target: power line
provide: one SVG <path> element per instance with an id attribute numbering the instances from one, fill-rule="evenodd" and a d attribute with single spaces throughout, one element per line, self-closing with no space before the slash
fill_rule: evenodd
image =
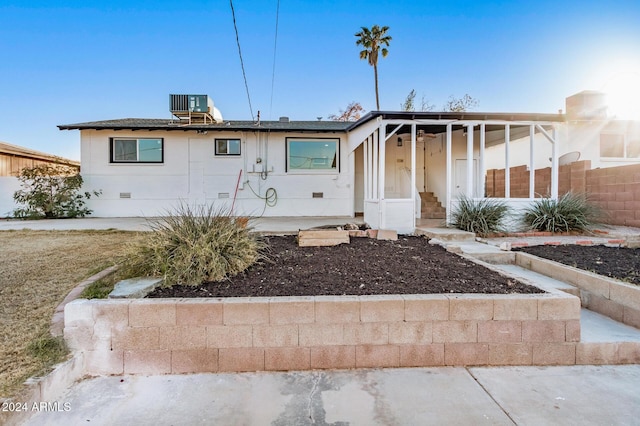
<path id="1" fill-rule="evenodd" d="M 245 87 L 247 95 L 252 120 L 254 120 L 254 116 L 252 108 L 251 100 L 246 75 L 239 39 L 234 7 L 232 0 L 230 0 L 230 4 L 232 13 L 234 27 L 235 31 L 236 39 L 239 55 Z"/>
<path id="2" fill-rule="evenodd" d="M 277 1 L 276 20 L 275 28 L 274 45 L 273 61 L 272 72 L 271 93 L 270 104 L 269 115 L 269 119 L 271 119 L 272 107 L 273 103 L 274 91 L 275 73 L 276 63 L 277 41 L 278 35 L 279 13 L 280 0 Z"/>

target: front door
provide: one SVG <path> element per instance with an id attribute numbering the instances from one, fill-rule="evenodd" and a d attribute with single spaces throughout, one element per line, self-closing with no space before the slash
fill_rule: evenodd
<path id="1" fill-rule="evenodd" d="M 462 195 L 467 195 L 467 159 L 455 159 L 455 177 L 454 179 L 455 185 L 453 193 L 454 193 L 454 197 L 458 198 Z M 473 159 L 473 186 L 472 197 L 478 197 L 478 167 L 477 160 Z"/>

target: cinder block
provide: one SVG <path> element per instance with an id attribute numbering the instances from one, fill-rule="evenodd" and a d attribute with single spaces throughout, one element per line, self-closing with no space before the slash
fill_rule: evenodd
<path id="1" fill-rule="evenodd" d="M 389 344 L 400 344 L 423 345 L 432 343 L 432 322 L 394 322 L 389 324 Z"/>
<path id="2" fill-rule="evenodd" d="M 136 350 L 134 351 L 124 351 L 124 374 L 143 374 L 150 375 L 167 374 L 171 373 L 171 351 L 167 350 Z"/>
<path id="3" fill-rule="evenodd" d="M 207 333 L 207 347 L 212 348 L 230 348 L 253 347 L 253 329 L 251 325 L 235 325 L 233 326 L 212 326 L 206 327 Z"/>
<path id="4" fill-rule="evenodd" d="M 452 366 L 488 365 L 489 361 L 489 345 L 482 343 L 445 343 L 445 365 Z"/>
<path id="5" fill-rule="evenodd" d="M 291 347 L 298 346 L 298 326 L 293 324 L 288 324 L 286 325 L 259 325 L 253 326 L 253 347 Z"/>
<path id="6" fill-rule="evenodd" d="M 624 309 L 623 305 L 596 294 L 585 291 L 581 291 L 581 298 L 583 307 L 587 308 L 592 311 L 596 312 L 609 317 L 619 322 L 623 322 L 624 313 Z"/>
<path id="7" fill-rule="evenodd" d="M 310 347 L 310 368 L 315 369 L 344 369 L 355 368 L 356 364 L 356 355 L 355 346 L 323 346 L 319 347 Z"/>
<path id="8" fill-rule="evenodd" d="M 300 324 L 313 323 L 315 320 L 315 301 L 313 297 L 278 297 L 270 299 L 269 304 L 269 320 L 271 324 Z"/>
<path id="9" fill-rule="evenodd" d="M 383 322 L 404 321 L 404 299 L 399 296 L 365 296 L 361 298 L 360 305 L 360 321 L 365 322 Z"/>
<path id="10" fill-rule="evenodd" d="M 264 370 L 264 348 L 221 348 L 219 351 L 219 372 L 239 372 L 260 371 Z"/>
<path id="11" fill-rule="evenodd" d="M 374 345 L 384 345 L 389 343 L 389 325 L 386 323 L 354 323 L 350 324 L 344 324 L 344 342 L 348 344 L 361 345 L 365 345 L 369 344 Z"/>
<path id="12" fill-rule="evenodd" d="M 207 347 L 207 334 L 206 327 L 202 326 L 177 326 L 175 327 L 162 327 L 159 331 L 159 341 L 160 349 L 171 349 L 175 350 L 186 349 L 203 349 Z"/>
<path id="13" fill-rule="evenodd" d="M 566 342 L 566 323 L 563 321 L 522 321 L 522 342 Z"/>
<path id="14" fill-rule="evenodd" d="M 497 343 L 517 343 L 522 342 L 522 323 L 519 321 L 478 321 L 478 342 Z"/>
<path id="15" fill-rule="evenodd" d="M 112 345 L 114 350 L 125 350 L 129 351 L 136 350 L 161 350 L 159 336 L 159 327 L 130 327 L 120 331 L 114 331 Z"/>
<path id="16" fill-rule="evenodd" d="M 356 296 L 317 296 L 315 299 L 315 323 L 351 323 L 360 321 L 360 299 Z"/>
<path id="17" fill-rule="evenodd" d="M 537 320 L 538 311 L 537 313 L 538 303 L 537 299 L 533 298 L 519 296 L 515 297 L 505 296 L 496 296 L 493 301 L 494 303 L 494 312 L 493 319 L 501 321 L 516 320 Z"/>
<path id="18" fill-rule="evenodd" d="M 218 349 L 210 349 L 172 350 L 171 367 L 172 369 L 171 374 L 211 373 L 214 373 L 218 371 Z"/>
<path id="19" fill-rule="evenodd" d="M 640 329 L 640 310 L 632 308 L 625 306 L 623 309 L 623 323 Z"/>
<path id="20" fill-rule="evenodd" d="M 572 296 L 567 296 L 565 297 L 551 297 L 547 298 L 545 297 L 538 300 L 538 320 L 569 320 L 580 319 L 580 315 L 581 303 L 579 298 Z"/>
<path id="21" fill-rule="evenodd" d="M 265 349 L 265 370 L 276 371 L 309 370 L 311 365 L 310 356 L 310 348 L 294 347 L 296 348 L 269 348 Z"/>
<path id="22" fill-rule="evenodd" d="M 77 327 L 65 327 L 63 332 L 65 341 L 69 349 L 73 351 L 94 350 L 93 331 L 93 326 L 79 326 Z"/>
<path id="23" fill-rule="evenodd" d="M 450 343 L 454 342 L 458 343 L 469 342 L 477 342 L 477 322 L 473 321 L 434 321 L 432 326 L 433 328 L 433 343 Z"/>
<path id="24" fill-rule="evenodd" d="M 640 342 L 620 342 L 618 348 L 618 360 L 617 360 L 619 364 L 640 364 Z"/>
<path id="25" fill-rule="evenodd" d="M 400 367 L 419 367 L 442 366 L 444 365 L 444 344 L 439 343 L 437 344 L 431 344 L 421 345 L 417 344 L 413 345 L 404 345 L 400 346 Z"/>
<path id="26" fill-rule="evenodd" d="M 405 321 L 445 321 L 449 319 L 449 299 L 444 295 L 404 295 Z"/>
<path id="27" fill-rule="evenodd" d="M 303 347 L 336 345 L 343 345 L 344 341 L 343 324 L 299 324 L 299 345 Z"/>
<path id="28" fill-rule="evenodd" d="M 64 310 L 64 327 L 93 327 L 94 322 L 93 311 L 93 307 L 94 303 L 89 300 L 83 299 L 78 299 L 66 304 Z"/>
<path id="29" fill-rule="evenodd" d="M 448 296 L 450 300 L 450 320 L 489 320 L 493 319 L 493 300 L 487 296 L 473 295 L 458 295 L 456 296 Z"/>
<path id="30" fill-rule="evenodd" d="M 269 299 L 265 298 L 229 298 L 224 300 L 223 305 L 223 321 L 224 325 L 240 325 L 269 324 Z"/>
<path id="31" fill-rule="evenodd" d="M 119 375 L 124 373 L 124 351 L 120 350 L 100 350 L 96 351 L 84 351 L 84 373 L 90 375 Z"/>
<path id="32" fill-rule="evenodd" d="M 576 364 L 585 365 L 593 365 L 616 364 L 618 359 L 618 343 L 577 343 L 576 348 Z"/>
<path id="33" fill-rule="evenodd" d="M 189 299 L 187 300 L 179 300 L 176 304 L 176 321 L 178 326 L 187 325 L 203 326 L 216 325 L 223 325 L 223 302 L 220 300 L 213 300 L 205 299 L 199 300 Z"/>
<path id="34" fill-rule="evenodd" d="M 113 300 L 101 300 L 98 302 L 93 304 L 93 315 L 96 326 L 108 325 L 111 328 L 122 329 L 128 326 L 129 322 L 129 301 Z"/>
<path id="35" fill-rule="evenodd" d="M 498 344 L 489 344 L 489 365 L 531 365 L 533 360 L 533 350 L 531 344 L 523 343 L 515 344 L 502 343 Z"/>
<path id="36" fill-rule="evenodd" d="M 533 343 L 533 365 L 574 365 L 576 360 L 576 343 Z"/>
<path id="37" fill-rule="evenodd" d="M 581 329 L 580 320 L 570 320 L 565 322 L 565 342 L 579 342 L 581 337 Z"/>
<path id="38" fill-rule="evenodd" d="M 144 299 L 132 301 L 129 305 L 129 325 L 132 327 L 147 327 L 172 326 L 176 325 L 176 302 L 173 300 Z"/>
<path id="39" fill-rule="evenodd" d="M 624 283 L 618 283 L 610 286 L 610 291 L 609 298 L 613 301 L 635 309 L 640 309 L 640 286 L 636 286 Z"/>
<path id="40" fill-rule="evenodd" d="M 608 299 L 609 297 L 610 288 L 609 281 L 605 279 L 601 276 L 584 271 L 578 271 L 578 281 L 575 285 L 579 288 L 583 290 L 587 291 L 591 293 Z"/>
<path id="41" fill-rule="evenodd" d="M 394 241 L 398 239 L 397 235 L 397 231 L 393 230 L 387 230 L 379 229 L 377 235 L 377 239 L 380 240 L 390 240 Z"/>
<path id="42" fill-rule="evenodd" d="M 399 367 L 399 347 L 394 345 L 358 345 L 356 348 L 356 368 L 393 367 Z"/>

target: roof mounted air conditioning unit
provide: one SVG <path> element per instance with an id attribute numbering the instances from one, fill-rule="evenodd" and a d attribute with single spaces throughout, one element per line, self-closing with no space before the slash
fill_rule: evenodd
<path id="1" fill-rule="evenodd" d="M 188 120 L 188 124 L 199 124 L 222 123 L 223 119 L 221 113 L 214 105 L 213 100 L 206 95 L 196 95 L 174 94 L 170 94 L 170 112 L 181 120 Z"/>

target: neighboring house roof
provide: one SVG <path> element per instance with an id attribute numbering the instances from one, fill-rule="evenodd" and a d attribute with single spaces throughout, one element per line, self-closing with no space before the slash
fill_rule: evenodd
<path id="1" fill-rule="evenodd" d="M 80 166 L 80 162 L 34 150 L 10 144 L 4 142 L 0 142 L 0 154 L 40 160 L 51 162 L 55 162 L 75 166 Z"/>
<path id="2" fill-rule="evenodd" d="M 284 132 L 345 132 L 352 122 L 327 121 L 261 121 L 259 125 L 253 121 L 232 121 L 226 120 L 221 123 L 203 124 L 189 124 L 173 119 L 153 119 L 127 118 L 62 125 L 58 126 L 60 130 L 152 130 L 184 131 L 191 130 L 214 131 L 265 131 L 272 130 Z"/>

